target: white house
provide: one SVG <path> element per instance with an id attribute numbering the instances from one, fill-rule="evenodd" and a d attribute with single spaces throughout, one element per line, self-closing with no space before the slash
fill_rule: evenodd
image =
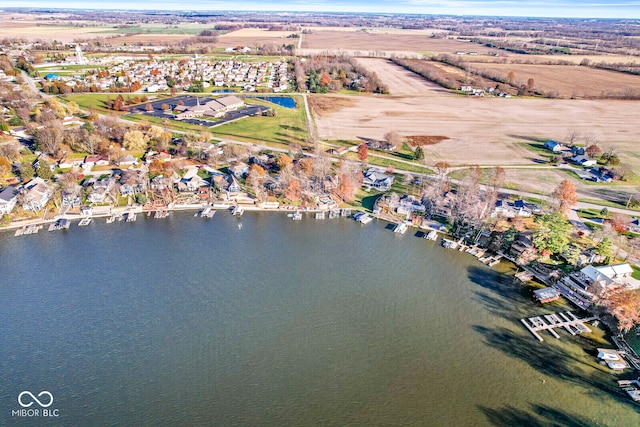
<path id="1" fill-rule="evenodd" d="M 51 191 L 42 178 L 37 177 L 28 182 L 22 189 L 23 197 L 23 209 L 34 212 L 38 212 L 45 207 L 51 195 Z"/>
<path id="2" fill-rule="evenodd" d="M 17 201 L 19 191 L 16 187 L 10 186 L 6 186 L 0 193 L 0 215 L 9 214 L 13 209 Z"/>

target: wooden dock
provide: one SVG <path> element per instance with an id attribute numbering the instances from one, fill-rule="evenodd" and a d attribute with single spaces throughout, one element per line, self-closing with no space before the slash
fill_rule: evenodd
<path id="1" fill-rule="evenodd" d="M 537 331 L 546 330 L 558 340 L 560 337 L 555 330 L 555 328 L 563 328 L 573 336 L 581 333 L 592 332 L 584 323 L 598 319 L 598 317 L 594 316 L 582 319 L 577 317 L 574 313 L 568 311 L 558 313 L 531 317 L 527 319 L 521 319 L 521 323 L 540 341 L 544 341 L 543 337 Z"/>

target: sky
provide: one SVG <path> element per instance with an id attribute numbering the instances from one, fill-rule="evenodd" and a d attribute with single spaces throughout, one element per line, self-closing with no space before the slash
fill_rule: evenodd
<path id="1" fill-rule="evenodd" d="M 589 18 L 629 18 L 640 19 L 640 0 L 351 0 L 261 0 L 191 0 L 187 1 L 173 0 L 138 0 L 134 1 L 112 0 L 101 2 L 95 2 L 83 0 L 3 0 L 0 7 L 70 8 L 168 10 L 212 11 L 220 10 L 247 11 L 290 11 L 303 12 L 307 11 L 330 12 L 381 12 L 427 14 L 476 15 L 499 16 L 535 16 Z"/>

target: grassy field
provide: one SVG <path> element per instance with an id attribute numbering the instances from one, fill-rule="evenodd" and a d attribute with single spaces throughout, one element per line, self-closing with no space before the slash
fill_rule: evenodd
<path id="1" fill-rule="evenodd" d="M 254 117 L 250 117 L 231 123 L 219 126 L 212 129 L 212 133 L 218 137 L 224 137 L 246 141 L 260 141 L 280 143 L 288 145 L 295 144 L 306 145 L 309 138 L 309 133 L 307 127 L 303 102 L 299 101 L 299 107 L 294 109 L 290 109 L 278 106 L 269 102 L 258 100 L 251 100 L 252 103 L 267 105 L 273 108 L 276 113 L 276 117 L 266 117 L 262 116 Z"/>
<path id="2" fill-rule="evenodd" d="M 75 101 L 81 109 L 92 109 L 100 113 L 115 113 L 114 111 L 107 108 L 107 100 L 116 98 L 117 94 L 76 94 L 72 95 L 67 95 L 60 98 L 64 102 Z M 127 93 L 122 95 L 126 97 Z"/>

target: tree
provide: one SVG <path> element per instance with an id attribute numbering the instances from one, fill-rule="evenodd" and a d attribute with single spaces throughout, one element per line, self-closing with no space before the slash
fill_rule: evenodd
<path id="1" fill-rule="evenodd" d="M 610 223 L 614 231 L 619 234 L 624 233 L 627 229 L 630 224 L 630 218 L 624 215 L 620 214 L 615 214 L 610 218 Z"/>
<path id="2" fill-rule="evenodd" d="M 31 162 L 26 161 L 22 161 L 20 165 L 20 176 L 22 181 L 28 181 L 32 179 L 35 175 L 35 171 Z"/>
<path id="3" fill-rule="evenodd" d="M 609 237 L 605 237 L 596 245 L 595 250 L 598 255 L 603 257 L 608 259 L 611 255 L 612 247 L 612 243 L 610 238 Z"/>
<path id="4" fill-rule="evenodd" d="M 0 180 L 5 180 L 9 178 L 12 170 L 11 163 L 6 157 L 0 157 Z"/>
<path id="5" fill-rule="evenodd" d="M 560 211 L 550 214 L 546 214 L 538 216 L 535 221 L 539 225 L 534 234 L 533 242 L 539 251 L 555 254 L 562 253 L 566 248 L 568 244 L 568 234 L 571 228 L 570 224 L 565 218 Z"/>
<path id="6" fill-rule="evenodd" d="M 301 184 L 299 179 L 295 178 L 289 180 L 285 188 L 285 196 L 288 200 L 292 201 L 296 201 L 300 199 L 301 193 Z"/>
<path id="7" fill-rule="evenodd" d="M 402 139 L 400 135 L 397 131 L 389 131 L 384 134 L 384 138 L 386 142 L 392 146 L 396 147 L 397 146 L 401 143 Z"/>
<path id="8" fill-rule="evenodd" d="M 137 130 L 130 130 L 125 133 L 123 141 L 124 146 L 127 150 L 134 151 L 142 151 L 146 150 L 147 146 L 147 142 L 145 138 L 143 133 Z"/>
<path id="9" fill-rule="evenodd" d="M 60 122 L 51 122 L 48 126 L 44 126 L 37 129 L 34 134 L 34 138 L 37 146 L 41 151 L 54 156 L 58 151 L 63 140 L 64 131 Z"/>
<path id="10" fill-rule="evenodd" d="M 369 149 L 366 143 L 363 143 L 358 146 L 358 159 L 364 163 L 367 159 L 368 155 L 368 151 Z"/>
<path id="11" fill-rule="evenodd" d="M 437 162 L 434 166 L 439 176 L 445 176 L 448 172 L 449 168 L 451 167 L 450 164 L 444 161 L 439 161 L 441 162 Z"/>
<path id="12" fill-rule="evenodd" d="M 73 171 L 69 171 L 59 175 L 58 180 L 59 185 L 64 189 L 68 190 L 74 188 L 77 183 L 79 179 L 79 174 Z"/>
<path id="13" fill-rule="evenodd" d="M 323 72 L 320 78 L 320 86 L 324 87 L 328 87 L 332 80 L 330 76 L 327 72 Z"/>
<path id="14" fill-rule="evenodd" d="M 278 155 L 277 162 L 278 168 L 281 170 L 285 169 L 288 166 L 292 164 L 292 160 L 288 155 L 283 153 L 279 157 Z"/>
<path id="15" fill-rule="evenodd" d="M 564 179 L 556 188 L 552 194 L 552 197 L 556 203 L 559 211 L 563 214 L 567 214 L 571 207 L 577 203 L 576 189 L 574 185 L 568 179 Z"/>
<path id="16" fill-rule="evenodd" d="M 578 263 L 580 259 L 580 256 L 582 252 L 579 246 L 574 243 L 568 245 L 563 254 L 563 256 L 567 262 L 569 264 L 575 267 Z"/>
<path id="17" fill-rule="evenodd" d="M 38 166 L 36 170 L 36 172 L 37 176 L 43 179 L 51 179 L 53 176 L 53 172 L 52 172 L 49 164 L 44 159 L 40 159 L 38 162 Z"/>
<path id="18" fill-rule="evenodd" d="M 585 150 L 585 152 L 589 158 L 596 158 L 602 153 L 602 149 L 596 144 L 592 144 L 588 146 L 587 146 Z"/>
<path id="19" fill-rule="evenodd" d="M 419 161 L 423 160 L 424 158 L 424 151 L 422 147 L 418 145 L 414 151 L 414 158 Z"/>
<path id="20" fill-rule="evenodd" d="M 637 290 L 628 290 L 621 288 L 606 294 L 601 302 L 608 310 L 618 321 L 618 328 L 623 334 L 632 329 L 635 325 L 640 323 L 640 292 Z"/>
<path id="21" fill-rule="evenodd" d="M 76 115 L 80 113 L 81 112 L 79 107 L 77 103 L 73 101 L 71 101 L 66 104 L 67 113 L 70 115 Z"/>

